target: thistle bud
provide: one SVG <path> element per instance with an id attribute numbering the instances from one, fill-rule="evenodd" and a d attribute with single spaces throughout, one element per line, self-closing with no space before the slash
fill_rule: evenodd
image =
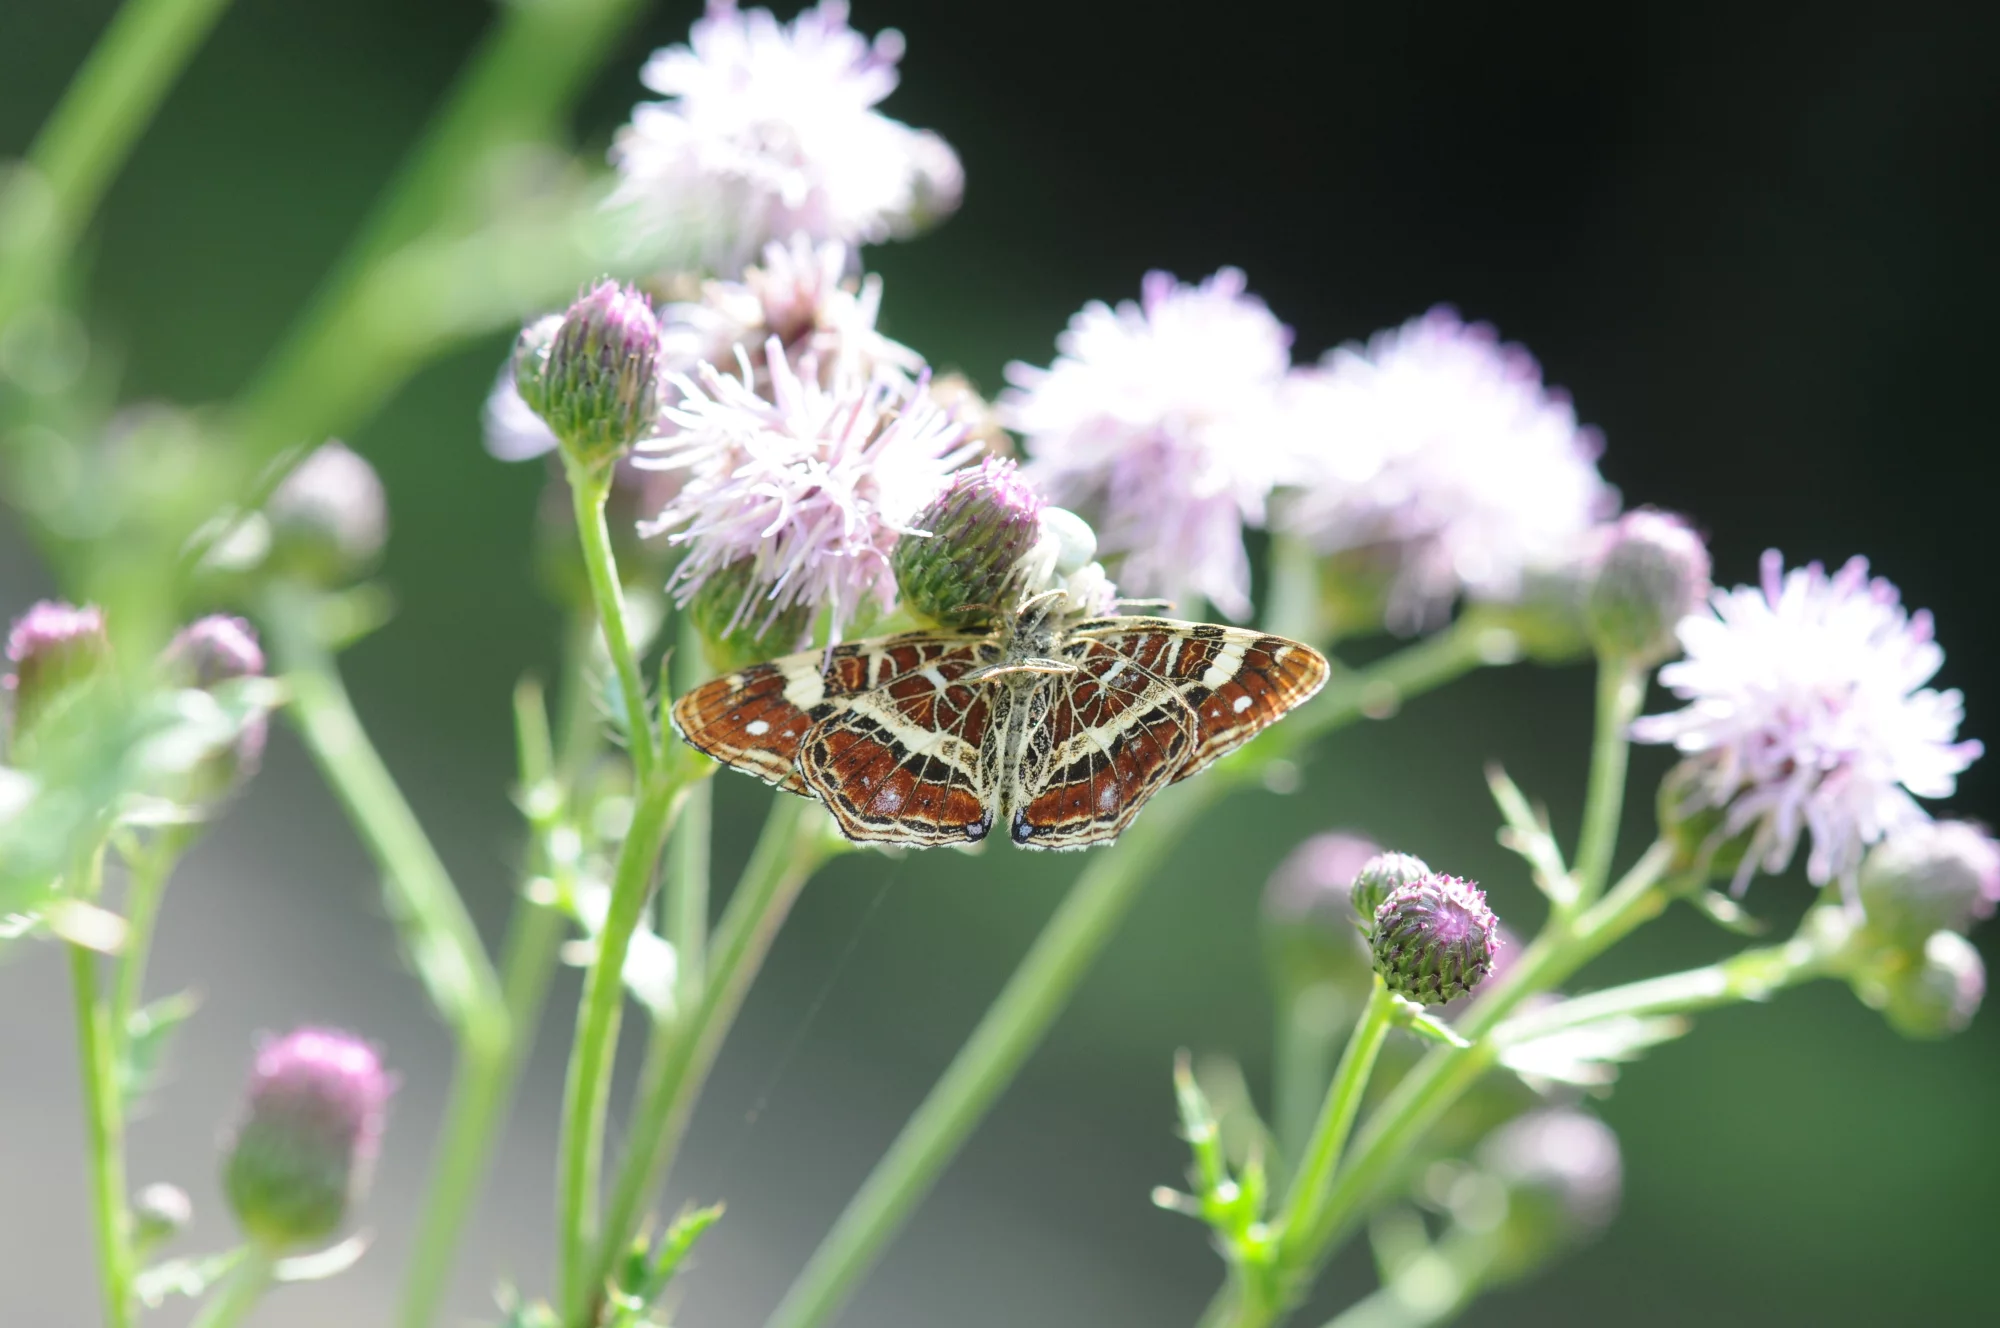
<path id="1" fill-rule="evenodd" d="M 1602 657 L 1629 659 L 1647 666 L 1667 659 L 1677 652 L 1676 628 L 1681 619 L 1698 610 L 1710 591 L 1710 556 L 1701 538 L 1680 516 L 1649 509 L 1637 509 L 1603 528 L 1586 607 L 1586 624 L 1593 644 Z"/>
<path id="2" fill-rule="evenodd" d="M 261 1048 L 248 1089 L 245 1113 L 225 1163 L 224 1189 L 241 1228 L 251 1237 L 275 1251 L 323 1241 L 336 1233 L 365 1189 L 379 1145 L 392 1083 L 373 1049 L 346 1033 L 305 1027 Z"/>
<path id="3" fill-rule="evenodd" d="M 162 674 L 169 685 L 207 692 L 236 679 L 264 676 L 266 662 L 254 631 L 246 620 L 225 615 L 211 615 L 186 626 L 173 639 L 161 656 Z M 233 746 L 216 752 L 193 771 L 192 786 L 183 793 L 184 801 L 205 802 L 228 795 L 258 770 L 268 734 L 268 718 L 260 710 L 244 723 Z"/>
<path id="4" fill-rule="evenodd" d="M 1428 866 L 1413 855 L 1395 852 L 1381 852 L 1361 865 L 1352 883 L 1352 905 L 1354 913 L 1364 933 L 1373 928 L 1377 911 L 1390 894 L 1403 887 L 1423 881 L 1433 875 Z"/>
<path id="5" fill-rule="evenodd" d="M 1372 983 L 1372 960 L 1356 922 L 1351 893 L 1361 867 L 1380 856 L 1378 845 L 1358 835 L 1335 832 L 1317 835 L 1300 844 L 1271 875 L 1263 895 L 1262 914 L 1267 952 L 1280 989 L 1299 990 L 1318 984 L 1330 984 L 1351 996 L 1365 995 Z"/>
<path id="6" fill-rule="evenodd" d="M 1888 976 L 1882 985 L 1886 998 L 1882 1011 L 1893 1028 L 1907 1038 L 1926 1040 L 1939 1039 L 1961 1032 L 1968 1026 L 1982 1002 L 1985 988 L 1985 971 L 1982 957 L 1970 941 L 1955 931 L 1939 930 L 1926 941 L 1919 960 Z"/>
<path id="7" fill-rule="evenodd" d="M 9 747 L 18 761 L 23 743 L 49 716 L 69 704 L 84 687 L 108 670 L 110 649 L 103 611 L 94 606 L 77 606 L 57 601 L 40 601 L 13 623 L 5 646 L 10 670 L 0 684 L 7 694 L 11 719 Z"/>
<path id="8" fill-rule="evenodd" d="M 2000 898 L 2000 845 L 1980 827 L 1964 821 L 1923 822 L 1896 831 L 1875 846 L 1864 861 L 1859 876 L 1860 897 L 1871 933 L 1913 952 L 1921 948 L 1936 931 L 1965 932 L 1974 921 L 1990 916 Z"/>
<path id="9" fill-rule="evenodd" d="M 1036 575 L 1025 565 L 1041 540 L 1044 501 L 1020 475 L 1012 460 L 994 458 L 955 473 L 941 492 L 911 519 L 911 525 L 926 534 L 900 536 L 891 554 L 891 564 L 903 601 L 916 612 L 944 626 L 967 627 L 1009 611 Z"/>
<path id="10" fill-rule="evenodd" d="M 1375 969 L 1391 992 L 1425 1004 L 1440 1005 L 1470 991 L 1489 973 L 1498 944 L 1497 921 L 1475 883 L 1443 875 L 1433 875 L 1390 892 L 1376 912 L 1371 938 Z"/>
<path id="11" fill-rule="evenodd" d="M 184 1190 L 171 1184 L 155 1183 L 145 1187 L 134 1196 L 132 1206 L 134 1244 L 143 1252 L 170 1239 L 188 1226 L 193 1216 L 191 1200 Z"/>
<path id="12" fill-rule="evenodd" d="M 607 464 L 656 431 L 660 421 L 661 327 L 648 299 L 636 290 L 604 280 L 574 302 L 550 335 L 545 319 L 524 332 L 514 357 L 516 384 L 524 401 L 547 422 L 569 459 L 588 468 Z"/>
<path id="13" fill-rule="evenodd" d="M 1518 1276 L 1603 1230 L 1616 1214 L 1622 1191 L 1621 1155 L 1616 1135 L 1597 1118 L 1577 1110 L 1557 1108 L 1535 1112 L 1503 1125 L 1486 1138 L 1477 1155 L 1482 1167 L 1507 1187 L 1508 1201 L 1497 1271 L 1501 1277 Z"/>
<path id="14" fill-rule="evenodd" d="M 335 439 L 320 446 L 301 461 L 274 491 L 264 507 L 271 538 L 270 567 L 327 589 L 347 585 L 371 569 L 387 543 L 388 523 L 385 490 L 372 465 Z"/>
<path id="15" fill-rule="evenodd" d="M 811 630 L 814 611 L 810 605 L 794 602 L 773 615 L 765 597 L 771 588 L 769 582 L 759 576 L 755 560 L 746 558 L 733 563 L 703 581 L 686 608 L 706 648 L 709 666 L 724 673 L 802 649 Z"/>

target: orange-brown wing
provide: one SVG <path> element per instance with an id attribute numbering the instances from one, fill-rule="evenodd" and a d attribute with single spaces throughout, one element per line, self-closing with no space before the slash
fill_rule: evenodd
<path id="1" fill-rule="evenodd" d="M 797 757 L 810 729 L 856 695 L 880 685 L 906 664 L 922 669 L 924 662 L 979 640 L 954 634 L 912 633 L 786 656 L 713 679 L 690 690 L 677 700 L 671 711 L 672 724 L 686 743 L 716 760 L 798 795 L 816 796 L 797 770 Z"/>
<path id="2" fill-rule="evenodd" d="M 983 663 L 977 643 L 961 643 L 946 650 L 908 650 L 892 659 L 881 685 L 847 699 L 812 727 L 800 749 L 797 766 L 801 778 L 825 803 L 843 834 L 854 841 L 924 847 L 983 840 L 993 824 L 998 761 L 987 738 L 1004 716 L 995 712 L 1009 700 L 1006 689 L 962 680 Z"/>

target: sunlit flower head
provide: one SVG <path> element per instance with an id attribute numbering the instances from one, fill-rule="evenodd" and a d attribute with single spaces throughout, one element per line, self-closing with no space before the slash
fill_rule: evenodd
<path id="1" fill-rule="evenodd" d="M 1202 596 L 1232 618 L 1248 616 L 1250 580 L 1241 529 L 1263 523 L 1267 496 L 1290 471 L 1293 450 L 1284 433 L 1281 399 L 1288 371 L 1291 334 L 1246 287 L 1243 272 L 1226 267 L 1198 286 L 1181 284 L 1164 271 L 1146 275 L 1140 302 L 1086 304 L 1057 339 L 1058 357 L 1049 368 L 1010 363 L 1000 405 L 1003 421 L 1025 438 L 1029 476 L 1055 502 L 1089 515 L 1124 590 L 1133 595 Z"/>
<path id="2" fill-rule="evenodd" d="M 1595 431 L 1580 426 L 1568 397 L 1544 386 L 1538 364 L 1523 347 L 1501 343 L 1490 325 L 1466 323 L 1442 306 L 1417 319 L 1329 353 L 1318 371 L 1295 386 L 1294 401 L 1309 437 L 1301 493 L 1280 515 L 1280 523 L 1322 552 L 1370 554 L 1387 566 L 1385 620 L 1396 631 L 1414 631 L 1436 624 L 1461 594 L 1487 599 L 1512 600 L 1530 571 L 1561 566 L 1582 555 L 1586 531 L 1615 512 L 1618 496 L 1596 470 L 1601 441 Z"/>
<path id="3" fill-rule="evenodd" d="M 1683 619 L 1677 632 L 1686 658 L 1662 668 L 1660 680 L 1688 704 L 1682 710 L 1640 719 L 1631 730 L 1639 741 L 1672 744 L 1688 757 L 1694 806 L 1726 809 L 1725 834 L 1752 834 L 1734 885 L 1740 890 L 1756 870 L 1783 872 L 1803 832 L 1811 831 L 1808 878 L 1819 886 L 1838 879 L 1851 889 L 1864 849 L 1891 832 L 1929 819 L 1913 797 L 1949 797 L 1960 773 L 1983 751 L 1978 741 L 1956 741 L 1963 712 L 1960 692 L 1925 687 L 1944 661 L 1927 612 L 1907 613 L 1889 581 L 1869 577 L 1866 560 L 1856 557 L 1830 577 L 1818 562 L 1786 572 L 1779 553 L 1763 556 L 1761 585 L 1714 591 L 1708 609 Z"/>
<path id="4" fill-rule="evenodd" d="M 802 232 L 813 239 L 873 243 L 909 233 L 956 207 L 964 183 L 958 158 L 940 137 L 888 118 L 873 108 L 896 87 L 904 40 L 890 29 L 870 40 L 849 26 L 845 0 L 825 0 L 782 25 L 768 9 L 739 10 L 733 0 L 711 0 L 705 16 L 694 23 L 688 43 L 657 50 L 642 69 L 641 81 L 667 100 L 640 104 L 615 140 L 612 157 L 622 179 L 612 204 L 626 206 L 641 227 L 690 231 L 705 238 L 704 256 L 712 271 L 732 275 L 767 242 Z"/>
<path id="5" fill-rule="evenodd" d="M 759 392 L 746 363 L 734 375 L 705 364 L 675 380 L 678 402 L 667 410 L 675 432 L 646 446 L 641 464 L 686 474 L 681 489 L 642 530 L 687 550 L 671 582 L 677 601 L 686 605 L 709 579 L 749 560 L 755 570 L 731 628 L 745 623 L 761 629 L 800 604 L 829 612 L 834 640 L 848 623 L 871 607 L 887 611 L 896 600 L 888 556 L 918 510 L 940 489 L 950 471 L 977 451 L 961 423 L 933 404 L 918 382 L 885 372 L 866 379 L 850 371 L 824 386 L 809 354 L 796 366 L 774 338 L 766 347 L 768 395 Z"/>

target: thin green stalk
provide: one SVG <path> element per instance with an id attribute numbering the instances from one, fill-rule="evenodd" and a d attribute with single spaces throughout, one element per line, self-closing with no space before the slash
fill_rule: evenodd
<path id="1" fill-rule="evenodd" d="M 716 930 L 710 973 L 697 1005 L 685 1006 L 686 1017 L 656 1022 L 648 1046 L 629 1134 L 631 1141 L 620 1170 L 595 1262 L 594 1284 L 601 1284 L 626 1242 L 637 1233 L 648 1204 L 664 1184 L 696 1102 L 752 982 L 800 890 L 833 850 L 813 803 L 782 794 L 773 803 L 757 843 Z"/>
<path id="2" fill-rule="evenodd" d="M 1274 763 L 1298 753 L 1310 740 L 1367 714 L 1389 713 L 1407 699 L 1464 673 L 1485 661 L 1483 633 L 1462 623 L 1335 682 L 1285 722 L 1208 772 L 1163 794 L 1111 852 L 1099 856 L 1084 870 L 968 1040 L 848 1205 L 770 1319 L 766 1328 L 812 1328 L 830 1318 L 908 1217 L 1049 1028 L 1160 862 L 1174 851 L 1206 810 L 1237 785 L 1252 782 Z"/>
<path id="3" fill-rule="evenodd" d="M 1325 1199 L 1350 1134 L 1380 1049 L 1393 1022 L 1395 1001 L 1378 977 L 1342 1056 L 1282 1208 L 1279 1229 L 1278 1258 L 1281 1264 L 1295 1257 L 1301 1235 L 1316 1226 L 1316 1215 Z"/>
<path id="4" fill-rule="evenodd" d="M 650 894 L 653 871 L 665 838 L 685 790 L 684 763 L 672 763 L 666 778 L 642 789 L 615 868 L 608 909 L 586 977 L 566 1081 L 559 1145 L 558 1173 L 561 1304 L 571 1322 L 594 1295 L 589 1278 L 590 1254 L 595 1238 L 600 1171 L 617 1036 L 622 1010 L 624 960 Z"/>
<path id="5" fill-rule="evenodd" d="M 182 848 L 177 831 L 167 830 L 129 863 L 129 887 L 123 904 L 126 921 L 126 942 L 117 964 L 109 1018 L 113 1037 L 121 1048 L 128 1037 L 132 1018 L 142 1002 L 146 966 L 164 892 Z"/>
<path id="6" fill-rule="evenodd" d="M 1587 905 L 1602 893 L 1611 868 L 1623 806 L 1630 744 L 1629 729 L 1644 701 L 1647 671 L 1628 658 L 1607 656 L 1599 661 L 1593 746 L 1582 827 L 1572 873 L 1578 885 L 1578 904 Z"/>
<path id="7" fill-rule="evenodd" d="M 109 184 L 156 113 L 164 97 L 227 5 L 228 0 L 126 0 L 77 72 L 26 154 L 28 168 L 37 178 L 0 192 L 0 327 L 12 319 L 26 293 L 59 265 L 64 251 L 87 224 Z"/>
<path id="8" fill-rule="evenodd" d="M 608 466 L 592 470 L 571 463 L 567 467 L 580 546 L 606 644 L 617 677 L 624 706 L 627 738 L 637 786 L 644 790 L 653 783 L 659 749 L 645 684 L 633 645 L 605 512 L 613 476 Z"/>
<path id="9" fill-rule="evenodd" d="M 269 1255 L 253 1245 L 245 1249 L 240 1260 L 210 1296 L 189 1328 L 234 1328 L 258 1302 L 273 1283 L 274 1264 Z"/>
<path id="10" fill-rule="evenodd" d="M 92 1207 L 99 1257 L 101 1291 L 106 1328 L 129 1328 L 133 1321 L 132 1280 L 135 1274 L 126 1201 L 123 1110 L 115 1039 L 108 1008 L 99 989 L 96 953 L 81 946 L 71 946 L 71 961 L 80 1068 L 82 1072 L 91 1178 Z"/>

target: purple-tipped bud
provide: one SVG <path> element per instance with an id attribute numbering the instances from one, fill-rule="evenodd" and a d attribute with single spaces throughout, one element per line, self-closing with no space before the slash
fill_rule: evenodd
<path id="1" fill-rule="evenodd" d="M 640 291 L 604 280 L 571 305 L 550 336 L 544 319 L 524 332 L 514 359 L 516 384 L 524 400 L 547 423 L 568 456 L 588 468 L 606 464 L 656 432 L 660 422 L 661 325 L 649 301 Z"/>
<path id="2" fill-rule="evenodd" d="M 392 1081 L 372 1048 L 344 1032 L 305 1027 L 267 1044 L 259 1051 L 248 1090 L 246 1110 L 225 1163 L 224 1188 L 241 1229 L 264 1246 L 278 1250 L 324 1241 L 338 1232 L 367 1185 L 385 1122 Z"/>
<path id="3" fill-rule="evenodd" d="M 1871 932 L 1913 952 L 1921 948 L 1932 933 L 1942 930 L 1964 932 L 1977 920 L 1991 916 L 2000 897 L 2000 845 L 1981 827 L 1962 820 L 1918 823 L 1892 833 L 1871 851 L 1859 871 L 1860 896 Z"/>
<path id="4" fill-rule="evenodd" d="M 796 651 L 807 644 L 815 611 L 811 605 L 793 602 L 773 614 L 765 597 L 771 586 L 758 575 L 754 558 L 735 562 L 702 582 L 687 610 L 703 641 L 711 668 L 724 673 Z"/>
<path id="5" fill-rule="evenodd" d="M 323 587 L 344 586 L 367 572 L 381 555 L 389 533 L 386 497 L 380 478 L 366 460 L 335 439 L 315 449 L 278 485 L 264 507 L 273 540 L 270 559 L 273 569 Z"/>
<path id="6" fill-rule="evenodd" d="M 1919 960 L 1889 977 L 1883 985 L 1887 998 L 1882 1011 L 1893 1028 L 1907 1038 L 1926 1040 L 1940 1039 L 1961 1032 L 1969 1025 L 1982 1002 L 1986 984 L 1984 962 L 1973 944 L 1957 932 L 1940 930 L 1926 941 Z"/>
<path id="7" fill-rule="evenodd" d="M 1496 920 L 1475 883 L 1444 875 L 1433 875 L 1390 892 L 1376 912 L 1371 938 L 1375 969 L 1391 992 L 1425 1004 L 1439 1005 L 1471 991 L 1489 972 L 1500 943 Z"/>
<path id="8" fill-rule="evenodd" d="M 243 619 L 224 615 L 211 615 L 191 623 L 174 637 L 161 657 L 162 674 L 169 685 L 208 691 L 238 679 L 264 676 L 266 661 L 253 628 Z M 268 734 L 268 720 L 261 711 L 247 720 L 232 747 L 215 753 L 192 772 L 191 787 L 184 791 L 183 800 L 196 803 L 211 801 L 231 793 L 258 770 Z"/>
<path id="9" fill-rule="evenodd" d="M 1282 862 L 1270 878 L 1264 890 L 1262 912 L 1267 946 L 1274 978 L 1282 989 L 1295 990 L 1327 982 L 1353 995 L 1365 994 L 1373 982 L 1370 952 L 1357 927 L 1351 892 L 1360 869 L 1381 854 L 1378 845 L 1355 834 L 1334 832 L 1317 835 L 1303 842 Z"/>
<path id="10" fill-rule="evenodd" d="M 11 747 L 16 748 L 51 713 L 63 706 L 79 689 L 108 669 L 110 645 L 103 612 L 95 606 L 77 606 L 58 601 L 41 601 L 31 606 L 11 627 L 6 648 L 9 671 L 0 684 L 7 694 L 11 716 Z"/>
<path id="11" fill-rule="evenodd" d="M 1360 866 L 1352 884 L 1352 905 L 1354 914 L 1364 933 L 1372 930 L 1377 912 L 1385 900 L 1398 889 L 1424 881 L 1434 875 L 1426 863 L 1412 855 L 1395 852 L 1380 852 Z"/>
<path id="12" fill-rule="evenodd" d="M 901 535 L 891 553 L 891 565 L 904 603 L 922 616 L 945 626 L 968 627 L 1010 611 L 1024 591 L 1041 588 L 1029 583 L 1047 578 L 1047 568 L 1038 573 L 1026 565 L 1043 539 L 1042 518 L 1046 503 L 1008 459 L 990 458 L 978 465 L 955 472 L 943 490 L 911 519 L 911 525 L 925 535 Z"/>
<path id="13" fill-rule="evenodd" d="M 1602 530 L 1586 610 L 1586 622 L 1592 642 L 1601 655 L 1651 665 L 1677 654 L 1676 628 L 1681 619 L 1698 610 L 1710 592 L 1711 559 L 1701 537 L 1680 516 L 1651 509 L 1638 509 L 1626 514 Z"/>
<path id="14" fill-rule="evenodd" d="M 193 1214 L 191 1200 L 184 1190 L 171 1184 L 155 1183 L 142 1188 L 132 1199 L 133 1242 L 142 1252 L 170 1239 L 191 1224 Z"/>
<path id="15" fill-rule="evenodd" d="M 1507 1187 L 1508 1199 L 1499 1271 L 1502 1276 L 1519 1276 L 1561 1251 L 1601 1232 L 1616 1215 L 1622 1192 L 1622 1157 L 1616 1135 L 1598 1118 L 1573 1109 L 1557 1108 L 1531 1113 L 1498 1128 L 1482 1143 L 1478 1156 L 1481 1166 Z"/>

